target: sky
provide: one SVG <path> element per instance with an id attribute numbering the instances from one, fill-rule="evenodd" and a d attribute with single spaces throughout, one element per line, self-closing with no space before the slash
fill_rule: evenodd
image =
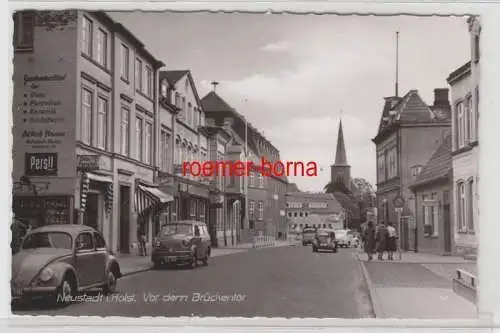
<path id="1" fill-rule="evenodd" d="M 438 88 L 449 88 L 445 77 L 469 60 L 470 52 L 468 29 L 465 17 L 361 16 L 219 13 L 123 12 L 109 14 L 123 24 L 145 44 L 146 49 L 165 63 L 167 70 L 190 69 L 201 97 L 213 89 L 209 82 L 218 81 L 217 93 L 262 132 L 280 152 L 281 161 L 317 162 L 318 177 L 288 176 L 303 191 L 322 191 L 330 178 L 330 165 L 334 163 L 339 119 L 342 119 L 348 162 L 351 166 L 351 176 L 364 178 L 374 186 L 376 182 L 375 144 L 370 140 L 376 135 L 385 97 L 395 95 L 396 31 L 399 31 L 399 94 L 404 95 L 409 89 L 417 89 L 427 104 L 433 104 L 433 89 Z"/>

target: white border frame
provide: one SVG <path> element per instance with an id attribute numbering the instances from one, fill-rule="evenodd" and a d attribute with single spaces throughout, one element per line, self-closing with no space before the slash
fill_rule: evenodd
<path id="1" fill-rule="evenodd" d="M 482 36 L 480 123 L 481 138 L 479 206 L 481 212 L 479 241 L 478 272 L 480 284 L 478 291 L 478 304 L 479 318 L 475 320 L 451 320 L 311 319 L 223 318 L 180 318 L 176 319 L 143 317 L 136 319 L 116 317 L 101 318 L 97 317 L 76 317 L 20 316 L 11 316 L 9 301 L 2 303 L 2 325 L 15 332 L 37 331 L 52 332 L 73 326 L 72 331 L 82 332 L 91 329 L 125 332 L 141 329 L 145 333 L 166 326 L 192 332 L 209 330 L 240 331 L 252 330 L 267 331 L 313 330 L 326 329 L 330 332 L 389 332 L 397 330 L 430 332 L 439 331 L 491 332 L 500 325 L 500 247 L 498 241 L 500 234 L 500 222 L 498 218 L 498 196 L 495 191 L 500 187 L 500 176 L 497 172 L 500 152 L 497 145 L 499 141 L 495 124 L 500 124 L 500 100 L 494 98 L 498 95 L 500 72 L 500 7 L 498 2 L 461 2 L 429 1 L 418 3 L 374 0 L 370 2 L 301 2 L 283 1 L 253 3 L 248 1 L 222 2 L 155 2 L 139 1 L 135 2 L 113 1 L 104 2 L 56 1 L 49 2 L 39 1 L 10 1 L 4 11 L 4 30 L 9 34 L 2 34 L 3 45 L 8 45 L 8 53 L 4 60 L 9 66 L 4 76 L 8 79 L 2 93 L 4 100 L 8 101 L 7 109 L 0 113 L 0 123 L 9 124 L 2 133 L 2 142 L 0 156 L 10 156 L 12 141 L 11 133 L 12 87 L 11 83 L 13 50 L 10 40 L 12 33 L 11 12 L 22 8 L 43 9 L 57 9 L 72 8 L 110 10 L 151 10 L 249 12 L 274 12 L 327 14 L 331 13 L 347 15 L 356 14 L 371 15 L 375 14 L 396 15 L 453 15 L 476 14 L 481 16 Z M 0 166 L 4 175 L 1 179 L 2 199 L 0 209 L 5 215 L 4 221 L 8 221 L 11 217 L 12 159 Z M 0 243 L 5 244 L 1 260 L 3 267 L 10 267 L 10 231 L 1 234 Z M 0 276 L 4 295 L 8 296 L 9 274 Z M 4 229 L 9 224 L 4 222 Z M 10 268 L 3 271 L 10 272 Z"/>

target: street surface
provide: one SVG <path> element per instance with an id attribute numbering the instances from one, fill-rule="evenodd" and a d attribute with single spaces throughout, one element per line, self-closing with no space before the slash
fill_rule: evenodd
<path id="1" fill-rule="evenodd" d="M 106 301 L 106 297 L 98 298 L 97 292 L 87 294 L 95 297 L 86 301 L 75 303 L 61 309 L 46 309 L 34 306 L 20 308 L 12 312 L 16 315 L 53 315 L 124 316 L 136 317 L 145 316 L 164 316 L 168 317 L 193 316 L 287 317 L 350 318 L 372 317 L 372 310 L 367 287 L 363 279 L 360 266 L 353 254 L 355 249 L 339 249 L 338 253 L 313 253 L 310 247 L 297 246 L 255 250 L 211 259 L 208 266 L 195 269 L 179 268 L 149 271 L 126 276 L 118 282 L 117 292 Z"/>

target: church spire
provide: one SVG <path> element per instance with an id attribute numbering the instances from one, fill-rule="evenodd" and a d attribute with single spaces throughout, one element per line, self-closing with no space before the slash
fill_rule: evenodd
<path id="1" fill-rule="evenodd" d="M 345 146 L 343 132 L 342 124 L 342 120 L 340 119 L 338 131 L 337 145 L 336 150 L 335 161 L 335 165 L 347 165 L 347 160 Z"/>

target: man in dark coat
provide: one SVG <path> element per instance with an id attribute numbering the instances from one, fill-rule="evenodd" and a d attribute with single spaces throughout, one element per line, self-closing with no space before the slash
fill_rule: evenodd
<path id="1" fill-rule="evenodd" d="M 367 225 L 363 232 L 362 236 L 364 244 L 364 248 L 365 254 L 366 252 L 368 256 L 368 260 L 372 260 L 372 255 L 374 251 L 375 243 L 375 231 L 373 226 L 373 222 L 369 221 Z"/>

